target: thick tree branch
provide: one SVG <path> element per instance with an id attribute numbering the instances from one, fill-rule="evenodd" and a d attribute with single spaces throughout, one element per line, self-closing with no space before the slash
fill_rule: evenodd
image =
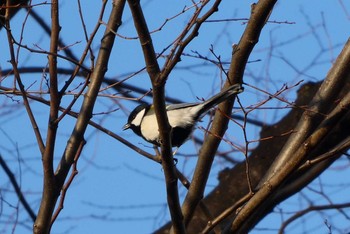
<path id="1" fill-rule="evenodd" d="M 288 151 L 289 158 L 284 164 L 279 166 L 269 178 L 247 204 L 242 208 L 233 222 L 229 231 L 234 233 L 247 231 L 247 221 L 255 213 L 264 210 L 265 205 L 268 204 L 273 197 L 272 195 L 277 192 L 280 187 L 285 181 L 300 165 L 312 152 L 316 148 L 339 121 L 348 113 L 350 104 L 350 94 L 348 93 L 341 100 L 339 104 L 331 111 L 321 123 L 304 141 L 300 143 L 299 147 L 292 151 Z M 350 69 L 348 65 L 350 61 L 350 41 L 348 41 L 340 54 L 322 85 L 310 105 L 311 109 L 323 105 L 329 106 L 328 105 L 335 102 L 334 99 L 339 93 L 341 89 L 336 89 L 340 86 L 342 89 L 349 77 Z M 306 111 L 300 121 L 296 129 L 299 131 L 304 131 L 299 127 L 305 121 L 305 117 L 309 121 L 307 116 L 310 116 L 310 111 Z M 325 90 L 325 86 L 327 86 L 331 84 L 330 89 L 334 88 L 338 91 L 333 95 L 333 91 Z M 284 148 L 290 148 L 288 144 L 290 142 L 295 142 L 295 140 L 290 140 L 286 143 Z M 325 92 L 324 99 L 318 99 L 321 96 L 320 91 Z M 289 139 L 295 137 L 299 134 L 293 134 Z M 334 80 L 341 83 L 334 83 Z M 317 102 L 314 100 L 320 100 Z M 306 134 L 305 130 L 303 133 Z"/>
<path id="2" fill-rule="evenodd" d="M 96 63 L 96 67 L 91 76 L 89 88 L 85 97 L 74 129 L 68 142 L 64 153 L 55 174 L 55 186 L 52 188 L 57 192 L 49 198 L 52 200 L 46 200 L 42 199 L 42 201 L 37 219 L 34 225 L 34 233 L 48 233 L 50 229 L 51 216 L 59 195 L 59 191 L 61 190 L 68 173 L 74 161 L 75 156 L 84 138 L 84 134 L 89 121 L 92 116 L 93 109 L 105 72 L 106 72 L 110 54 L 114 43 L 115 35 L 111 30 L 116 31 L 121 24 L 121 17 L 124 9 L 125 1 L 116 1 L 113 5 L 112 10 L 104 36 L 101 42 L 101 48 Z M 47 215 L 47 210 L 51 211 L 51 213 Z"/>
<path id="3" fill-rule="evenodd" d="M 275 158 L 283 145 L 287 139 L 287 136 L 282 134 L 292 130 L 296 123 L 300 118 L 302 112 L 302 108 L 294 108 L 281 120 L 276 124 L 269 126 L 264 126 L 259 137 L 262 139 L 267 139 L 259 142 L 259 144 L 251 153 L 249 158 L 250 162 L 251 176 L 253 187 L 256 186 Z M 246 177 L 246 165 L 244 161 L 236 165 L 232 168 L 227 168 L 219 173 L 219 184 L 202 200 L 207 208 L 210 210 L 213 217 L 217 217 L 222 216 L 229 208 L 231 211 L 230 219 L 235 213 L 237 209 L 234 209 L 241 199 L 246 196 L 249 192 L 247 181 L 244 179 L 240 179 Z M 197 208 L 187 229 L 188 233 L 201 233 L 210 220 Z M 314 84 L 305 84 L 299 91 L 298 99 L 294 102 L 296 106 L 305 106 L 319 87 Z M 230 220 L 226 219 L 219 223 L 220 229 L 224 229 Z M 166 233 L 169 228 L 169 225 L 164 227 L 155 233 Z"/>
<path id="4" fill-rule="evenodd" d="M 298 125 L 278 157 L 270 168 L 261 184 L 274 175 L 279 170 L 284 170 L 285 162 L 289 161 L 291 157 L 297 149 L 301 147 L 305 140 L 315 129 L 324 118 L 329 109 L 333 107 L 334 103 L 334 99 L 340 92 L 349 78 L 350 68 L 348 65 L 350 62 L 350 40 L 348 40 L 341 53 L 338 57 L 335 63 L 330 70 L 326 78 L 322 84 L 318 92 L 309 104 L 309 109 L 303 115 Z"/>
<path id="5" fill-rule="evenodd" d="M 185 223 L 188 224 L 192 217 L 196 207 L 202 198 L 206 184 L 214 158 L 222 137 L 227 129 L 229 119 L 226 117 L 229 116 L 232 110 L 233 100 L 229 100 L 219 105 L 220 111 L 216 112 L 211 129 L 208 131 L 212 133 L 207 136 L 199 154 L 198 161 L 194 174 L 192 184 L 182 207 L 185 219 Z M 241 83 L 243 79 L 243 75 L 248 58 L 255 45 L 258 41 L 261 31 L 271 12 L 276 1 L 270 1 L 261 1 L 257 4 L 252 6 L 252 10 L 250 19 L 238 45 L 233 47 L 233 53 L 227 82 L 226 80 L 225 88 L 236 83 Z M 227 113 L 224 115 L 221 113 Z"/>
<path id="6" fill-rule="evenodd" d="M 322 141 L 318 142 L 314 149 L 308 155 L 309 160 L 308 160 L 287 178 L 286 182 L 283 183 L 276 192 L 267 199 L 264 202 L 249 218 L 245 220 L 244 225 L 240 230 L 249 230 L 253 227 L 264 217 L 271 212 L 274 207 L 281 202 L 296 193 L 302 189 L 319 176 L 335 161 L 340 157 L 350 148 L 350 144 L 349 140 L 350 134 L 342 130 L 350 128 L 350 110 L 347 110 L 347 113 L 344 113 L 344 117 L 331 127 L 331 131 L 326 135 Z M 339 97 L 341 99 L 348 90 L 350 83 L 347 83 L 342 93 Z"/>
<path id="7" fill-rule="evenodd" d="M 162 164 L 164 171 L 166 185 L 168 205 L 175 233 L 185 233 L 182 214 L 179 200 L 178 187 L 178 179 L 172 155 L 171 142 L 171 129 L 166 112 L 165 99 L 165 83 L 167 79 L 167 76 L 162 76 L 160 70 L 150 34 L 143 13 L 139 0 L 128 0 L 129 5 L 132 13 L 134 22 L 141 44 L 146 64 L 146 68 L 151 80 L 153 89 L 153 103 L 158 125 L 161 142 L 161 150 Z"/>
<path id="8" fill-rule="evenodd" d="M 59 189 L 56 185 L 54 175 L 53 163 L 58 123 L 55 123 L 58 115 L 60 100 L 58 95 L 57 66 L 57 57 L 53 54 L 57 54 L 58 40 L 60 28 L 59 21 L 59 4 L 58 0 L 53 0 L 51 6 L 51 20 L 52 28 L 51 33 L 50 48 L 49 63 L 50 81 L 49 79 L 50 88 L 50 109 L 46 142 L 46 147 L 42 156 L 43 174 L 43 189 L 40 209 L 39 210 L 37 219 L 44 229 L 42 229 L 43 233 L 48 233 L 51 226 L 49 216 L 50 218 L 55 207 L 47 203 L 52 202 L 59 194 Z M 42 217 L 48 217 L 43 219 Z"/>
<path id="9" fill-rule="evenodd" d="M 29 0 L 0 0 L 0 7 L 1 5 L 0 12 L 0 30 L 3 28 L 6 23 L 5 21 L 10 19 L 15 16 L 15 14 L 24 7 L 26 7 Z M 5 17 L 6 13 L 8 15 Z M 5 20 L 3 19 L 8 18 Z M 7 5 L 7 6 L 4 5 L 8 4 Z M 8 13 L 5 12 L 8 11 Z"/>

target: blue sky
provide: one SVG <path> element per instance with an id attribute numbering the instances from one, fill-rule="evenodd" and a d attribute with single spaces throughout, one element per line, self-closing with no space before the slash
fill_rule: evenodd
<path id="1" fill-rule="evenodd" d="M 78 164 L 79 173 L 68 191 L 64 209 L 52 229 L 52 233 L 149 233 L 164 224 L 169 218 L 166 202 L 165 186 L 161 166 L 143 157 L 93 127 L 89 127 L 85 137 L 87 142 Z M 308 1 L 297 0 L 278 2 L 270 18 L 272 22 L 267 24 L 246 68 L 245 82 L 274 94 L 284 84 L 293 85 L 302 80 L 306 82 L 322 80 L 349 36 L 349 20 L 350 4 L 345 1 Z M 224 78 L 217 67 L 205 61 L 192 57 L 199 54 L 214 59 L 210 51 L 211 45 L 224 62 L 230 62 L 232 44 L 237 43 L 245 27 L 245 19 L 231 22 L 204 23 L 198 36 L 185 51 L 186 55 L 171 74 L 166 87 L 166 95 L 188 102 L 194 102 L 201 98 L 208 98 L 219 90 Z M 0 152 L 16 175 L 26 196 L 34 210 L 38 209 L 42 183 L 42 172 L 39 152 L 29 120 L 21 103 L 21 98 L 0 95 Z M 305 203 L 305 197 L 312 198 L 315 203 L 325 204 L 326 198 L 315 192 L 325 189 L 334 195 L 334 202 L 342 202 L 349 189 L 346 180 L 341 181 L 349 172 L 346 160 L 340 160 L 335 166 L 307 189 L 277 207 L 274 213 L 261 222 L 253 233 L 276 233 L 282 216 L 278 211 L 296 211 Z M 122 79 L 145 66 L 138 41 L 131 38 L 136 36 L 129 10 L 127 5 L 119 33 L 129 40 L 117 36 L 106 77 Z M 128 114 L 138 103 L 117 97 L 99 97 L 93 113 L 105 113 L 93 116 L 93 120 L 145 150 L 153 153 L 152 147 L 130 131 L 122 132 Z M 64 0 L 60 4 L 62 35 L 63 41 L 79 56 L 84 48 L 85 44 L 76 2 Z M 191 5 L 191 1 L 154 1 L 145 2 L 144 11 L 150 30 L 158 29 L 165 19 L 175 15 Z M 19 202 L 1 169 L 0 182 L 2 205 L 0 233 L 9 233 L 16 213 L 14 208 Z M 193 9 L 166 24 L 162 30 L 151 35 L 157 52 L 168 46 L 181 31 L 190 17 Z M 250 6 L 254 1 L 223 1 L 218 13 L 209 19 L 234 19 L 249 18 Z M 25 29 L 23 43 L 34 48 L 49 49 L 48 35 L 39 30 L 34 20 L 29 16 Z M 76 119 L 67 116 L 60 124 L 55 154 L 55 163 L 59 160 Z M 82 1 L 84 18 L 89 35 L 95 26 L 102 1 Z M 44 67 L 48 64 L 46 55 L 29 53 L 24 49 L 20 49 L 19 65 L 24 67 L 34 65 Z M 287 112 L 279 109 L 270 108 L 253 111 L 251 117 L 267 123 L 274 123 Z M 290 234 L 304 227 L 308 233 L 326 233 L 327 229 L 322 225 L 326 216 L 311 215 L 303 222 L 307 223 L 312 217 L 315 227 L 308 225 L 291 226 Z M 245 107 L 256 104 L 268 97 L 247 86 L 240 99 Z M 205 193 L 210 192 L 217 182 L 217 172 L 232 165 L 217 156 Z M 31 102 L 41 130 L 45 134 L 47 127 L 48 107 Z M 179 156 L 178 168 L 191 178 L 197 158 Z M 34 91 L 45 87 L 41 74 L 22 75 L 26 85 Z M 30 223 L 21 205 L 15 233 L 30 233 Z M 239 146 L 244 146 L 241 129 L 232 123 L 226 137 Z M 146 73 L 142 72 L 126 82 L 148 89 L 152 86 Z M 3 71 L 10 68 L 7 43 L 0 43 L 0 66 Z M 13 34 L 18 37 L 26 12 L 22 10 L 12 21 Z M 199 147 L 194 147 L 191 141 L 180 148 L 179 154 L 195 155 Z M 37 5 L 33 10 L 49 21 L 50 5 Z M 259 139 L 259 128 L 247 126 L 249 140 Z M 102 26 L 92 45 L 97 56 L 100 38 L 104 30 Z M 338 212 L 333 220 L 339 226 L 350 227 Z M 289 102 L 294 100 L 297 87 L 282 94 Z M 264 107 L 284 107 L 284 103 L 272 100 Z M 2 79 L 0 85 L 11 87 L 12 76 Z M 330 186 L 335 175 L 339 185 L 346 185 L 343 192 L 336 186 Z M 243 154 L 233 152 L 231 157 L 237 160 L 243 160 Z M 222 143 L 220 151 L 233 150 L 230 145 Z M 107 22 L 111 4 L 111 0 L 107 5 L 104 21 Z M 59 59 L 59 66 L 69 68 L 74 66 Z M 0 41 L 8 42 L 3 29 L 0 33 Z M 62 105 L 69 103 L 73 97 L 68 94 L 64 99 Z M 203 138 L 203 131 L 199 129 L 194 134 Z M 180 186 L 181 200 L 186 191 Z M 205 127 L 208 122 L 206 117 L 200 125 Z M 61 87 L 67 76 L 61 75 Z M 81 98 L 73 109 L 78 111 Z M 107 90 L 104 94 L 113 94 L 114 90 Z M 159 58 L 160 65 L 165 61 Z M 42 2 L 32 1 L 37 4 Z"/>

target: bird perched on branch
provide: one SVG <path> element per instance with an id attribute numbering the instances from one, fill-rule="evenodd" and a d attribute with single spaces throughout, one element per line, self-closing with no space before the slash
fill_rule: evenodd
<path id="1" fill-rule="evenodd" d="M 167 105 L 166 110 L 169 123 L 172 129 L 171 133 L 172 145 L 174 147 L 180 147 L 189 137 L 194 128 L 195 124 L 213 107 L 234 95 L 243 92 L 243 87 L 239 84 L 235 84 L 222 91 L 204 102 L 198 103 L 184 103 Z M 142 104 L 138 106 L 130 113 L 127 124 L 124 125 L 123 130 L 132 129 L 134 133 L 140 136 L 147 141 L 160 147 L 160 139 L 157 121 L 153 105 L 146 104 Z"/>

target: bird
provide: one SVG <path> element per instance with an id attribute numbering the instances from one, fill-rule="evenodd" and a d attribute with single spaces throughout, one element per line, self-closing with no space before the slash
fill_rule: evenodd
<path id="1" fill-rule="evenodd" d="M 180 147 L 188 139 L 196 124 L 210 109 L 234 95 L 241 93 L 244 89 L 241 84 L 235 84 L 227 88 L 205 101 L 197 103 L 183 103 L 166 105 L 166 111 L 171 129 L 171 141 L 172 147 Z M 141 137 L 148 142 L 157 146 L 161 145 L 157 121 L 153 105 L 144 103 L 136 107 L 129 115 L 127 123 L 123 126 L 123 130 L 131 129 L 135 134 Z"/>

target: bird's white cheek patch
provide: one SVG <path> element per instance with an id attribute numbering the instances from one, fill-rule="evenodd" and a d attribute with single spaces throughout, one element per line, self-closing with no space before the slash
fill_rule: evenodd
<path id="1" fill-rule="evenodd" d="M 145 113 L 145 109 L 144 109 L 138 113 L 132 121 L 131 124 L 135 125 L 136 126 L 140 126 L 142 119 Z"/>
<path id="2" fill-rule="evenodd" d="M 153 141 L 158 139 L 159 135 L 157 121 L 155 114 L 153 110 L 149 110 L 145 116 L 143 118 L 141 126 L 141 132 L 145 139 Z"/>

